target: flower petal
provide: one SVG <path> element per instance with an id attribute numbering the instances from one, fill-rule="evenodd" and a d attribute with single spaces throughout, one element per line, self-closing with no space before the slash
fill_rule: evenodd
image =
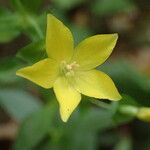
<path id="1" fill-rule="evenodd" d="M 51 88 L 53 85 L 54 81 L 55 81 L 58 74 L 59 69 L 58 68 L 58 64 L 53 60 L 48 58 L 38 62 L 31 66 L 26 67 L 21 69 L 16 72 L 16 75 L 20 76 L 32 81 L 33 82 L 45 88 Z"/>
<path id="2" fill-rule="evenodd" d="M 73 60 L 77 62 L 79 64 L 81 69 L 86 70 L 92 69 L 100 65 L 101 64 L 108 58 L 112 51 L 116 43 L 118 36 L 117 34 L 105 34 L 103 35 L 96 35 L 86 39 L 79 44 L 75 49 L 75 52 Z"/>
<path id="3" fill-rule="evenodd" d="M 74 84 L 76 89 L 81 93 L 88 96 L 103 99 L 107 99 L 116 101 L 121 99 L 121 97 L 113 82 L 109 76 L 108 76 L 104 73 L 100 71 L 96 70 L 92 70 L 88 71 L 78 72 L 78 74 L 76 76 Z"/>
<path id="4" fill-rule="evenodd" d="M 65 77 L 59 77 L 56 81 L 54 85 L 54 91 L 58 100 L 60 107 L 60 114 L 63 121 L 66 122 L 71 114 L 77 106 L 79 103 L 81 99 L 81 94 L 77 91 L 71 86 L 70 85 L 68 81 Z"/>
<path id="5" fill-rule="evenodd" d="M 73 53 L 73 39 L 72 35 L 70 31 L 63 23 L 53 16 L 49 14 L 47 16 L 47 25 L 46 42 L 46 49 L 48 56 L 52 58 L 58 60 L 56 61 L 68 60 L 72 57 Z"/>

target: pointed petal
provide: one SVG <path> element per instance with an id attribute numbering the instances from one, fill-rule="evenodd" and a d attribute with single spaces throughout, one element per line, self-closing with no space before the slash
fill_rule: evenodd
<path id="1" fill-rule="evenodd" d="M 72 35 L 70 31 L 63 23 L 53 16 L 49 14 L 47 16 L 47 25 L 46 42 L 46 49 L 48 56 L 52 58 L 58 60 L 56 61 L 68 60 L 72 57 L 73 53 L 73 39 Z"/>
<path id="2" fill-rule="evenodd" d="M 102 35 L 96 35 L 86 39 L 79 44 L 75 49 L 75 54 L 73 60 L 77 62 L 79 64 L 81 69 L 86 70 L 92 69 L 98 66 L 104 62 L 110 55 L 116 43 L 118 36 L 117 34 L 106 34 Z"/>
<path id="3" fill-rule="evenodd" d="M 58 68 L 58 64 L 53 60 L 48 58 L 38 62 L 31 66 L 23 68 L 17 71 L 16 74 L 17 75 L 27 79 L 45 88 L 51 88 L 53 85 L 54 81 L 55 81 L 58 74 L 59 69 Z"/>
<path id="4" fill-rule="evenodd" d="M 71 114 L 77 106 L 79 103 L 81 99 L 81 94 L 78 92 L 72 87 L 70 85 L 68 81 L 65 77 L 59 77 L 56 81 L 54 85 L 54 91 L 58 100 L 60 107 L 60 114 L 63 121 L 66 122 L 70 116 Z"/>
<path id="5" fill-rule="evenodd" d="M 108 76 L 104 73 L 97 70 L 91 70 L 89 71 L 79 72 L 76 76 L 74 84 L 77 90 L 81 93 L 88 96 L 103 99 L 107 99 L 116 101 L 121 99 L 121 97 L 113 82 L 109 76 Z"/>

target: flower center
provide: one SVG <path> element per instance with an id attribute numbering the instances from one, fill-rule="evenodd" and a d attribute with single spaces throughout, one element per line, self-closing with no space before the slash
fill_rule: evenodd
<path id="1" fill-rule="evenodd" d="M 75 61 L 69 64 L 65 62 L 67 61 L 62 61 L 61 64 L 61 73 L 62 73 L 66 76 L 74 76 L 75 72 L 75 71 L 79 66 L 80 65 L 75 62 Z"/>

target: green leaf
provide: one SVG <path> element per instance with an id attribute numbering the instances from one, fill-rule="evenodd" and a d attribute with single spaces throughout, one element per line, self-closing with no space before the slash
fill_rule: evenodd
<path id="1" fill-rule="evenodd" d="M 19 11 L 17 11 L 20 21 L 20 27 L 23 31 L 24 29 L 24 34 L 25 34 L 33 41 L 35 41 L 43 38 L 44 37 L 43 35 L 43 31 L 41 29 L 40 22 L 39 18 L 42 18 L 40 17 L 34 13 L 39 6 L 42 1 L 40 0 L 33 0 L 29 2 L 30 1 L 22 0 L 12 0 L 12 3 L 14 7 Z M 45 21 L 46 23 L 46 18 Z"/>
<path id="2" fill-rule="evenodd" d="M 81 132 L 83 131 L 79 132 L 73 133 L 72 132 L 68 135 L 61 136 L 61 139 L 57 140 L 59 139 L 54 139 L 48 140 L 42 145 L 36 148 L 36 150 L 70 150 L 71 147 L 71 150 L 95 150 L 97 145 L 96 144 L 96 135 L 95 133 L 87 132 L 89 131 L 85 132 Z M 68 132 L 70 131 L 65 131 Z"/>
<path id="3" fill-rule="evenodd" d="M 0 8 L 0 42 L 3 43 L 8 42 L 12 40 L 17 37 L 20 33 L 19 22 L 20 24 L 19 20 L 19 16 L 18 15 L 11 12 L 7 10 Z"/>
<path id="4" fill-rule="evenodd" d="M 84 122 L 82 114 L 77 112 L 75 116 L 73 118 L 73 115 L 67 123 L 64 123 L 58 119 L 58 115 L 56 115 L 55 113 L 56 120 L 53 120 L 52 127 L 53 130 L 50 130 L 51 138 L 51 140 L 47 139 L 47 140 L 44 144 L 39 147 L 37 147 L 37 150 L 42 150 L 55 149 L 70 150 L 70 148 L 73 150 L 77 150 L 75 149 L 82 150 L 84 149 L 89 150 L 94 150 L 96 147 L 95 139 L 96 137 L 95 132 L 96 134 L 95 129 L 93 133 L 92 131 L 94 130 L 87 130 L 86 126 L 87 126 L 86 121 L 84 125 L 85 126 L 81 126 L 82 123 L 80 122 Z M 91 110 L 90 108 L 90 110 L 86 112 L 88 116 L 90 115 L 88 115 Z M 92 122 L 94 120 L 93 118 Z M 88 124 L 90 123 L 89 121 Z M 58 110 L 57 113 L 58 114 Z M 93 115 L 92 117 L 94 117 Z"/>
<path id="5" fill-rule="evenodd" d="M 31 64 L 36 62 L 46 57 L 45 44 L 45 40 L 40 40 L 36 42 L 34 42 L 24 47 L 19 50 L 16 56 L 20 58 L 29 63 L 31 63 Z"/>
<path id="6" fill-rule="evenodd" d="M 82 3 L 84 1 L 82 0 L 52 0 L 53 3 L 57 6 L 64 9 L 69 9 L 78 5 Z"/>
<path id="7" fill-rule="evenodd" d="M 92 3 L 91 8 L 91 9 L 94 14 L 101 15 L 112 15 L 114 13 L 120 12 L 129 11 L 135 8 L 135 6 L 133 2 L 128 0 L 96 0 L 96 1 Z"/>
<path id="8" fill-rule="evenodd" d="M 124 94 L 122 94 L 122 99 L 123 100 L 119 101 L 119 105 L 131 105 L 132 107 L 132 105 L 136 107 L 139 107 L 140 105 L 134 98 L 128 95 Z"/>
<path id="9" fill-rule="evenodd" d="M 81 118 L 82 122 L 79 123 L 79 126 L 82 130 L 94 132 L 93 131 L 97 132 L 95 131 L 102 131 L 111 127 L 113 127 L 112 114 L 109 110 L 107 110 L 99 108 L 100 109 L 96 108 L 87 108 L 89 109 L 88 112 L 89 113 L 87 113 Z M 94 126 L 92 125 L 93 123 L 94 125 Z"/>
<path id="10" fill-rule="evenodd" d="M 6 28 L 8 29 L 5 28 L 4 30 L 0 29 L 0 34 L 1 32 L 0 37 L 0 43 L 6 43 L 11 41 L 19 35 L 21 33 L 17 30 L 15 30 L 11 29 L 13 30 Z"/>
<path id="11" fill-rule="evenodd" d="M 75 45 L 79 44 L 81 41 L 93 34 L 91 30 L 87 27 L 85 26 L 81 26 L 73 24 L 71 25 L 70 26 L 70 31 L 71 29 L 75 42 L 74 40 L 75 44 Z"/>
<path id="12" fill-rule="evenodd" d="M 37 12 L 42 2 L 42 0 L 33 0 L 29 1 L 27 0 L 11 0 L 13 5 L 15 9 L 21 12 L 23 11 L 32 12 Z"/>
<path id="13" fill-rule="evenodd" d="M 21 67 L 20 62 L 16 59 L 12 57 L 7 57 L 5 58 L 1 58 L 0 61 L 0 84 L 9 84 L 14 83 L 18 81 L 18 79 L 16 75 L 17 68 L 18 69 Z"/>
<path id="14" fill-rule="evenodd" d="M 13 118 L 18 120 L 21 121 L 31 114 L 32 113 L 40 109 L 41 108 L 41 104 L 37 98 L 22 90 L 14 89 L 0 89 L 0 106 L 9 113 L 9 115 L 13 117 Z"/>
<path id="15" fill-rule="evenodd" d="M 31 40 L 35 42 L 36 41 L 40 40 L 44 38 L 44 34 L 43 34 L 45 30 L 46 26 L 45 24 L 44 28 L 45 27 L 43 30 L 43 26 L 44 22 L 46 25 L 46 17 L 36 16 L 37 15 L 24 14 L 26 15 L 21 15 L 22 19 L 21 27 L 22 27 L 24 31 L 24 35 L 25 33 Z M 42 27 L 41 25 L 41 21 L 43 21 Z"/>
<path id="16" fill-rule="evenodd" d="M 133 98 L 136 102 L 143 106 L 150 106 L 150 100 L 149 102 L 150 96 L 150 85 L 149 78 L 148 78 L 135 69 L 135 67 L 126 60 L 119 60 L 111 64 L 107 63 L 102 66 L 97 69 L 99 69 L 103 71 L 109 75 L 114 81 L 114 82 L 118 88 L 121 94 L 122 93 L 128 95 Z"/>
<path id="17" fill-rule="evenodd" d="M 41 110 L 31 115 L 28 119 L 24 121 L 20 128 L 15 145 L 14 144 L 14 149 L 17 150 L 33 150 L 38 143 L 47 135 L 51 127 L 53 111 L 53 107 L 49 106 L 47 106 Z"/>
<path id="18" fill-rule="evenodd" d="M 47 21 L 47 12 L 45 12 L 43 13 L 37 17 L 37 22 L 44 36 L 46 35 L 46 31 Z"/>

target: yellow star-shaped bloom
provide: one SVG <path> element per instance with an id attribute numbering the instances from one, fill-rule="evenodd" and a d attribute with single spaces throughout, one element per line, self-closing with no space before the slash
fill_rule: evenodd
<path id="1" fill-rule="evenodd" d="M 48 89 L 53 87 L 54 91 L 60 106 L 60 114 L 63 121 L 66 122 L 71 114 L 80 102 L 81 98 L 81 94 L 101 99 L 107 99 L 116 101 L 121 99 L 121 97 L 113 82 L 109 76 L 102 72 L 94 69 L 101 64 L 108 58 L 112 51 L 116 43 L 118 36 L 117 34 L 96 35 L 86 39 L 81 42 L 78 46 L 74 48 L 74 43 L 72 35 L 69 29 L 60 21 L 52 15 L 48 14 L 47 19 L 46 47 L 46 51 L 49 57 L 36 63 L 31 66 L 23 68 L 18 70 L 16 74 L 20 76 L 30 80 L 35 83 L 43 87 Z"/>

